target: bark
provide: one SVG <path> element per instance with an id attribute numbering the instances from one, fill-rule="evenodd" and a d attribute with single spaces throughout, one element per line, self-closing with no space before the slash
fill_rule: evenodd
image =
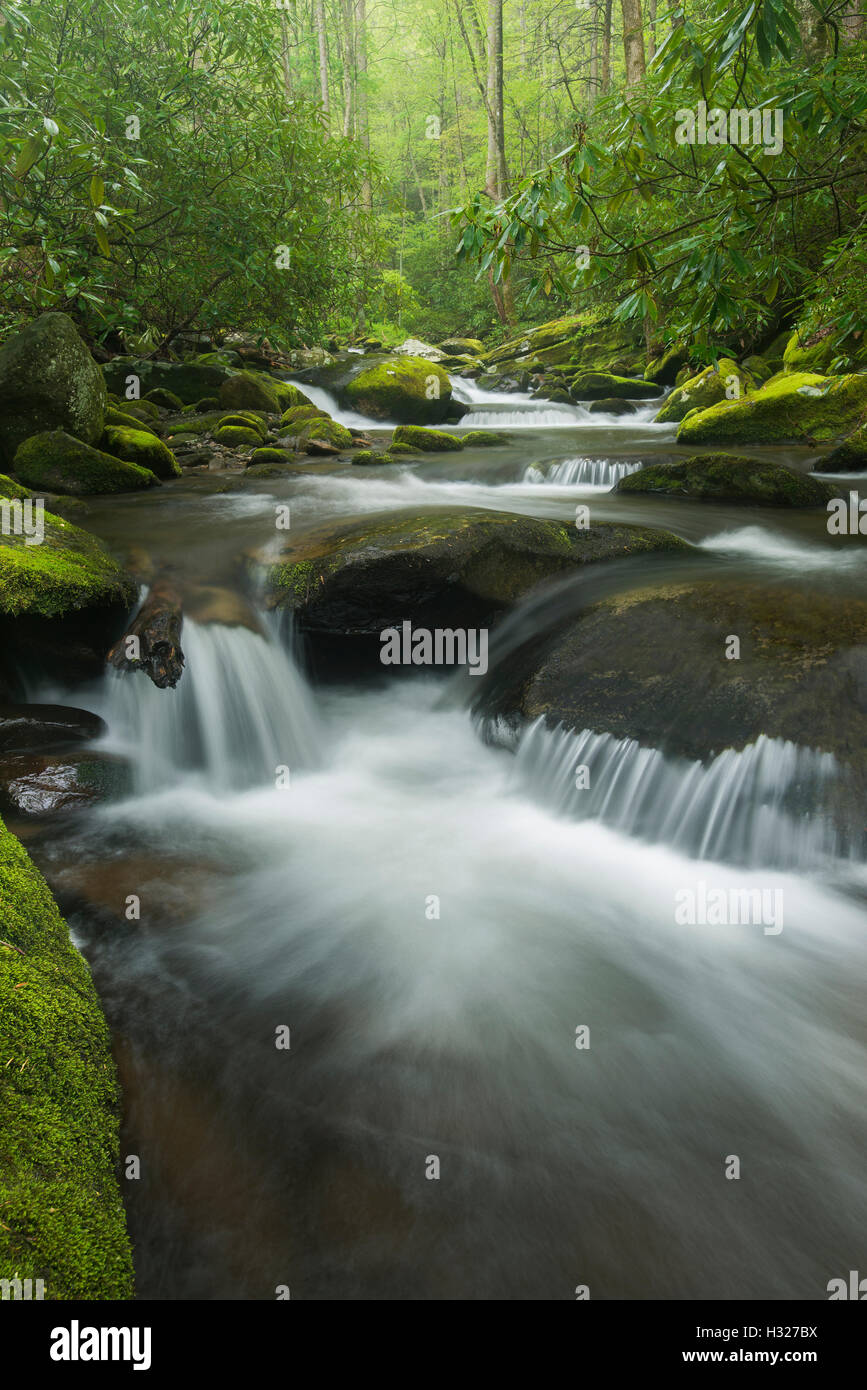
<path id="1" fill-rule="evenodd" d="M 623 23 L 623 35 L 626 70 L 626 84 L 627 90 L 639 83 L 645 75 L 645 56 L 641 0 L 621 0 Z"/>
<path id="2" fill-rule="evenodd" d="M 356 89 L 356 118 L 357 136 L 367 157 L 370 148 L 369 135 L 368 104 L 366 87 L 367 67 L 366 6 L 366 0 L 356 0 L 355 12 L 356 16 L 356 69 L 358 79 Z M 369 212 L 372 206 L 371 190 L 369 180 L 365 177 L 362 188 L 362 206 Z"/>
<path id="3" fill-rule="evenodd" d="M 611 52 L 612 12 L 613 0 L 605 0 L 603 26 L 601 90 L 604 95 L 610 90 L 611 68 Z"/>
<path id="4" fill-rule="evenodd" d="M 124 636 L 120 638 L 107 655 L 107 662 L 119 671 L 143 671 L 158 688 L 175 687 L 183 672 L 185 659 L 180 644 L 183 617 L 181 596 L 171 580 L 163 576 L 155 580 L 142 607 Z M 131 637 L 138 640 L 139 660 L 130 659 L 128 641 Z"/>
<path id="5" fill-rule="evenodd" d="M 281 36 L 281 60 L 284 90 L 287 104 L 291 102 L 293 97 L 293 87 L 289 49 L 289 30 L 287 18 L 285 12 L 281 9 L 280 14 Z"/>
<path id="6" fill-rule="evenodd" d="M 325 19 L 323 0 L 316 0 L 315 7 L 315 17 L 318 46 L 319 76 L 320 82 L 320 96 L 323 114 L 323 121 L 327 134 L 330 124 L 330 113 L 328 75 L 328 62 Z"/>
<path id="7" fill-rule="evenodd" d="M 657 0 L 647 0 L 647 12 L 649 25 L 648 46 L 648 61 L 652 61 L 655 55 L 656 49 L 656 32 Z"/>

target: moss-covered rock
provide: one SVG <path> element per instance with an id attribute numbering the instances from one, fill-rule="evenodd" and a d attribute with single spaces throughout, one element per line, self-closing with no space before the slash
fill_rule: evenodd
<path id="1" fill-rule="evenodd" d="M 290 383 L 281 382 L 264 372 L 246 370 L 233 374 L 224 381 L 219 392 L 219 401 L 224 410 L 239 410 L 250 409 L 272 414 L 279 414 L 297 403 L 298 388 Z"/>
<path id="2" fill-rule="evenodd" d="M 835 345 L 836 333 L 831 325 L 817 331 L 797 329 L 790 335 L 783 353 L 784 370 L 791 373 L 813 373 L 823 375 L 828 374 L 835 359 L 848 356 L 847 348 Z M 851 343 L 847 346 L 858 356 L 858 344 Z"/>
<path id="3" fill-rule="evenodd" d="M 20 444 L 34 434 L 48 430 L 63 430 L 87 443 L 95 442 L 102 433 L 107 394 L 102 376 L 69 317 L 61 313 L 46 313 L 7 340 L 0 349 L 0 465 L 10 466 Z"/>
<path id="4" fill-rule="evenodd" d="M 33 496 L 31 490 L 27 488 L 20 483 L 5 475 L 0 474 L 0 499 L 19 500 L 25 500 Z"/>
<path id="5" fill-rule="evenodd" d="M 373 419 L 393 420 L 409 424 L 435 424 L 443 420 L 448 412 L 451 399 L 451 384 L 447 373 L 437 364 L 424 359 L 409 357 L 392 357 L 359 373 L 343 389 L 342 396 L 347 405 Z"/>
<path id="6" fill-rule="evenodd" d="M 261 447 L 254 450 L 250 458 L 251 466 L 263 464 L 277 464 L 293 462 L 296 457 L 292 451 L 275 447 Z"/>
<path id="7" fill-rule="evenodd" d="M 674 389 L 655 417 L 656 423 L 669 423 L 681 421 L 691 410 L 704 410 L 719 402 L 732 398 L 729 393 L 737 390 L 740 399 L 750 390 L 754 383 L 732 359 L 721 358 L 715 366 L 709 366 Z"/>
<path id="8" fill-rule="evenodd" d="M 109 406 L 105 413 L 105 423 L 106 427 L 110 425 L 122 427 L 139 431 L 145 431 L 158 437 L 156 429 L 150 422 L 136 415 L 113 406 Z"/>
<path id="9" fill-rule="evenodd" d="M 749 375 L 756 386 L 762 385 L 773 375 L 775 370 L 769 361 L 764 356 L 753 354 L 744 358 L 741 364 L 742 370 Z"/>
<path id="10" fill-rule="evenodd" d="M 291 428 L 313 419 L 318 418 L 330 419 L 329 413 L 313 405 L 300 405 L 292 407 L 284 412 L 280 422 L 281 428 Z"/>
<path id="11" fill-rule="evenodd" d="M 681 461 L 648 465 L 622 479 L 613 487 L 615 492 L 644 493 L 693 498 L 698 500 L 797 508 L 825 506 L 838 492 L 835 488 L 808 475 L 778 464 L 730 454 L 718 453 L 698 456 Z"/>
<path id="12" fill-rule="evenodd" d="M 155 390 L 161 388 L 169 392 L 184 404 L 193 404 L 203 397 L 217 395 L 223 383 L 230 375 L 229 370 L 222 366 L 192 362 L 164 362 L 132 357 L 119 357 L 102 366 L 102 371 L 109 390 L 117 394 L 125 404 L 133 399 L 127 396 L 127 390 L 137 392 L 136 398 L 146 398 Z"/>
<path id="13" fill-rule="evenodd" d="M 181 469 L 172 451 L 151 432 L 112 424 L 106 427 L 101 443 L 106 452 L 128 463 L 135 464 L 162 479 L 180 476 Z"/>
<path id="14" fill-rule="evenodd" d="M 131 1253 L 118 1182 L 119 1148 L 119 1092 L 107 1028 L 86 962 L 69 940 L 69 933 L 45 882 L 22 847 L 0 821 L 0 1214 L 0 1279 L 44 1279 L 46 1300 L 106 1300 L 131 1298 L 134 1292 Z"/>
<path id="15" fill-rule="evenodd" d="M 464 440 L 448 432 L 410 425 L 398 427 L 393 434 L 393 444 L 410 445 L 419 451 L 432 452 L 458 451 L 464 447 Z"/>
<path id="16" fill-rule="evenodd" d="M 165 438 L 170 439 L 177 435 L 182 434 L 200 435 L 211 432 L 218 428 L 226 413 L 217 409 L 206 414 L 166 421 L 164 428 Z"/>
<path id="17" fill-rule="evenodd" d="M 367 449 L 356 452 L 352 459 L 353 465 L 366 466 L 388 465 L 394 463 L 399 462 L 399 458 L 394 455 L 394 446 L 389 446 L 389 450 L 380 453 Z"/>
<path id="18" fill-rule="evenodd" d="M 606 372 L 581 372 L 571 379 L 570 393 L 573 400 L 591 400 L 603 398 L 634 399 L 647 399 L 661 395 L 660 388 L 652 382 L 628 378 L 618 377 Z"/>
<path id="19" fill-rule="evenodd" d="M 737 401 L 725 401 L 706 410 L 692 412 L 680 422 L 677 441 L 685 443 L 728 442 L 739 443 L 796 442 L 810 444 L 835 440 L 852 433 L 867 417 L 867 375 L 854 374 L 840 377 L 824 377 L 808 373 L 794 373 L 775 376 L 762 387 Z"/>
<path id="20" fill-rule="evenodd" d="M 234 426 L 253 430 L 259 434 L 260 438 L 264 439 L 268 432 L 267 423 L 260 417 L 251 411 L 230 413 L 222 415 L 219 421 L 219 428 Z"/>
<path id="21" fill-rule="evenodd" d="M 59 430 L 32 436 L 19 447 L 14 460 L 14 472 L 19 479 L 34 490 L 77 496 L 135 491 L 159 485 L 159 480 L 152 471 L 100 451 Z M 141 434 L 143 439 L 152 440 L 153 436 Z"/>
<path id="22" fill-rule="evenodd" d="M 476 448 L 497 447 L 507 444 L 511 441 L 511 436 L 505 432 L 486 430 L 471 430 L 460 437 L 463 446 Z"/>
<path id="23" fill-rule="evenodd" d="M 438 345 L 441 351 L 451 356 L 479 356 L 485 352 L 484 344 L 479 340 L 471 338 L 449 338 Z"/>
<path id="24" fill-rule="evenodd" d="M 45 535 L 41 544 L 28 545 L 24 536 L 0 532 L 0 616 L 7 618 L 26 616 L 55 619 L 86 609 L 110 610 L 121 616 L 136 599 L 136 586 L 96 537 L 46 510 L 44 514 Z"/>
<path id="25" fill-rule="evenodd" d="M 283 411 L 300 406 L 310 406 L 314 403 L 305 394 L 295 382 L 282 382 L 283 399 Z"/>
<path id="26" fill-rule="evenodd" d="M 230 448 L 239 448 L 253 446 L 260 446 L 262 442 L 262 435 L 256 430 L 249 426 L 231 425 L 217 427 L 214 433 L 214 438 L 216 442 Z"/>
<path id="27" fill-rule="evenodd" d="M 388 453 L 392 456 L 399 456 L 403 455 L 408 456 L 421 455 L 424 451 L 416 446 L 392 440 L 388 447 Z"/>
<path id="28" fill-rule="evenodd" d="M 636 413 L 637 407 L 633 401 L 615 398 L 602 398 L 591 402 L 587 406 L 588 413 L 612 415 L 618 417 Z"/>
<path id="29" fill-rule="evenodd" d="M 149 391 L 144 398 L 154 404 L 159 408 L 174 411 L 182 409 L 186 403 L 173 392 L 164 387 L 156 387 Z"/>
<path id="30" fill-rule="evenodd" d="M 682 344 L 677 344 L 668 349 L 657 358 L 648 363 L 644 373 L 644 378 L 661 386 L 675 384 L 679 372 L 688 364 L 690 355 L 688 348 Z"/>
<path id="31" fill-rule="evenodd" d="M 275 560 L 270 550 L 252 560 L 255 571 L 264 579 L 267 603 L 294 610 L 306 631 L 339 635 L 372 635 L 408 619 L 428 626 L 483 625 L 538 584 L 588 563 L 647 551 L 685 548 L 684 543 L 666 532 L 624 525 L 597 524 L 584 531 L 566 523 L 477 510 L 392 514 L 351 525 L 331 523 L 314 532 L 287 539 L 282 554 Z"/>
<path id="32" fill-rule="evenodd" d="M 353 448 L 353 439 L 350 431 L 329 417 L 315 417 L 306 422 L 298 433 L 298 438 L 305 446 L 317 442 L 325 443 L 339 450 L 347 450 Z"/>
<path id="33" fill-rule="evenodd" d="M 867 472 L 867 424 L 854 432 L 840 445 L 814 465 L 815 472 Z"/>
<path id="34" fill-rule="evenodd" d="M 197 401 L 194 406 L 194 409 L 197 414 L 202 414 L 219 410 L 220 403 L 218 396 L 206 396 Z"/>

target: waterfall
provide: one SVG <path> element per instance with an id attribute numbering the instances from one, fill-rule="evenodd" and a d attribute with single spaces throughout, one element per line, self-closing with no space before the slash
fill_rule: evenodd
<path id="1" fill-rule="evenodd" d="M 643 467 L 641 463 L 614 462 L 606 459 L 575 457 L 558 462 L 546 470 L 536 465 L 529 465 L 524 472 L 523 482 L 534 484 L 580 485 L 610 488 L 623 478 Z"/>
<path id="2" fill-rule="evenodd" d="M 181 642 L 187 659 L 184 673 L 175 689 L 159 690 L 141 674 L 123 674 L 113 671 L 106 676 L 102 714 L 111 729 L 111 742 L 134 756 L 138 791 L 159 790 L 185 772 L 199 773 L 210 791 L 238 790 L 264 782 L 274 784 L 278 768 L 310 765 L 318 753 L 319 730 L 308 687 L 273 626 L 262 636 L 244 627 L 201 625 L 186 618 Z"/>
<path id="3" fill-rule="evenodd" d="M 669 758 L 656 749 L 641 747 L 636 741 L 588 731 L 576 734 L 563 728 L 549 729 L 541 717 L 526 729 L 518 743 L 516 771 L 521 783 L 548 805 L 573 819 L 600 821 L 628 835 L 652 843 L 664 843 L 691 858 L 800 870 L 842 853 L 844 838 L 827 811 L 827 796 L 842 775 L 834 756 L 763 735 L 742 750 L 726 749 L 707 763 Z M 585 787 L 579 787 L 576 770 L 583 767 Z"/>

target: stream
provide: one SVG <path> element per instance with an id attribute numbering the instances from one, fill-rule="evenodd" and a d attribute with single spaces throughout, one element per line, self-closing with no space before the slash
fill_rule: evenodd
<path id="1" fill-rule="evenodd" d="M 186 672 L 174 692 L 114 672 L 89 689 L 33 688 L 29 697 L 89 707 L 108 722 L 105 749 L 131 760 L 130 795 L 28 834 L 28 846 L 54 889 L 91 966 L 111 1027 L 125 1101 L 121 1153 L 141 1158 L 141 1178 L 122 1181 L 142 1299 L 273 1299 L 281 1285 L 303 1299 L 573 1299 L 580 1284 L 595 1298 L 825 1299 L 827 1281 L 857 1267 L 867 1207 L 863 1177 L 867 1045 L 862 1006 L 866 872 L 822 817 L 803 815 L 803 796 L 837 775 L 831 755 L 765 738 L 699 765 L 594 730 L 577 735 L 532 724 L 511 747 L 484 734 L 456 675 L 322 684 L 291 625 L 261 613 L 249 629 L 185 621 Z M 652 424 L 658 401 L 616 418 L 456 383 L 456 393 L 471 408 L 458 429 L 508 429 L 510 443 L 366 469 L 328 461 L 274 480 L 192 473 L 150 494 L 93 499 L 84 523 L 120 553 L 136 547 L 204 583 L 239 589 L 238 556 L 274 537 L 274 504 L 289 501 L 294 532 L 379 512 L 467 506 L 567 519 L 586 503 L 593 518 L 667 527 L 694 545 L 694 563 L 841 594 L 867 594 L 867 552 L 859 537 L 830 538 L 823 514 L 610 494 L 615 481 L 651 459 L 688 456 L 669 426 Z M 784 890 L 785 930 L 676 924 L 675 893 L 700 878 L 723 888 Z M 749 451 L 808 470 L 815 455 L 793 448 Z M 575 764 L 591 766 L 593 796 L 574 791 Z M 304 387 L 341 422 L 359 425 L 322 391 Z M 740 1156 L 741 1180 L 725 1180 L 728 1156 Z M 129 895 L 140 898 L 140 921 L 124 917 Z M 532 602 L 508 621 L 535 622 Z"/>

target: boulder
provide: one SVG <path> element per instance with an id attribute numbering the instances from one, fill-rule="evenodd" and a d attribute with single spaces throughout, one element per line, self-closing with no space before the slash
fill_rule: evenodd
<path id="1" fill-rule="evenodd" d="M 61 753 L 29 752 L 4 757 L 0 771 L 0 810 L 19 819 L 36 819 L 64 812 L 78 811 L 102 801 L 132 794 L 133 784 L 130 765 L 123 758 L 101 751 L 79 751 Z"/>
<path id="2" fill-rule="evenodd" d="M 612 491 L 692 498 L 696 500 L 795 508 L 825 506 L 838 492 L 837 488 L 788 467 L 747 457 L 721 453 L 714 453 L 669 463 L 652 463 L 619 480 Z"/>
<path id="3" fill-rule="evenodd" d="M 818 461 L 814 466 L 814 471 L 835 473 L 867 471 L 867 425 L 863 425 L 847 438 L 838 447 Z"/>
<path id="4" fill-rule="evenodd" d="M 180 476 L 181 469 L 172 451 L 154 434 L 145 430 L 110 424 L 105 429 L 101 442 L 105 451 L 115 457 L 149 471 L 162 480 Z"/>
<path id="5" fill-rule="evenodd" d="M 292 406 L 303 402 L 299 401 L 300 391 L 294 385 L 280 381 L 261 371 L 246 370 L 229 375 L 219 388 L 219 401 L 224 410 L 252 409 L 271 414 L 279 414 Z"/>
<path id="6" fill-rule="evenodd" d="M 165 362 L 133 357 L 118 357 L 103 365 L 102 371 L 109 390 L 117 394 L 126 409 L 128 405 L 141 403 L 140 399 L 160 388 L 186 404 L 195 404 L 200 398 L 218 394 L 222 385 L 230 376 L 230 371 L 224 366 L 194 362 Z M 131 397 L 126 396 L 130 388 L 137 393 Z M 132 384 L 129 378 L 136 378 Z"/>
<path id="7" fill-rule="evenodd" d="M 67 748 L 75 744 L 94 739 L 107 732 L 107 727 L 100 717 L 88 711 L 69 706 L 42 704 L 0 704 L 0 751 L 4 756 L 11 753 L 42 752 Z"/>
<path id="8" fill-rule="evenodd" d="M 447 432 L 410 425 L 397 428 L 393 434 L 393 444 L 406 445 L 423 452 L 460 451 L 464 446 L 465 440 Z"/>
<path id="9" fill-rule="evenodd" d="M 443 420 L 448 412 L 451 399 L 451 383 L 445 371 L 435 363 L 412 357 L 391 357 L 359 372 L 343 389 L 342 397 L 345 404 L 371 419 L 392 420 L 409 424 L 436 424 Z"/>
<path id="10" fill-rule="evenodd" d="M 849 435 L 867 419 L 867 374 L 826 377 L 808 373 L 793 373 L 774 377 L 759 389 L 735 401 L 725 401 L 708 409 L 691 412 L 680 423 L 677 438 L 681 443 L 765 443 L 792 442 L 810 444 L 833 441 Z"/>
<path id="11" fill-rule="evenodd" d="M 440 350 L 445 354 L 455 356 L 467 356 L 474 357 L 482 355 L 485 351 L 484 344 L 479 340 L 471 338 L 450 338 L 439 344 Z"/>
<path id="12" fill-rule="evenodd" d="M 4 1278 L 44 1279 L 49 1300 L 130 1300 L 134 1294 L 132 1257 L 118 1181 L 120 1097 L 108 1030 L 86 961 L 72 944 L 67 927 L 46 884 L 20 843 L 0 822 L 0 1055 L 6 1060 L 0 1072 L 0 1112 L 3 1118 L 3 1160 L 0 1166 L 0 1271 Z"/>
<path id="13" fill-rule="evenodd" d="M 406 340 L 392 351 L 401 356 L 410 356 L 424 359 L 428 361 L 437 362 L 441 361 L 447 354 L 439 348 L 416 339 Z"/>
<path id="14" fill-rule="evenodd" d="M 570 382 L 570 392 L 572 399 L 581 401 L 608 398 L 614 398 L 631 400 L 646 399 L 661 395 L 660 388 L 655 384 L 647 381 L 621 377 L 605 372 L 579 372 Z"/>
<path id="15" fill-rule="evenodd" d="M 25 484 L 35 490 L 77 496 L 135 491 L 159 485 L 159 480 L 152 471 L 100 451 L 61 431 L 33 435 L 19 447 L 14 460 L 14 472 Z M 152 440 L 153 436 L 141 434 L 143 439 Z"/>
<path id="16" fill-rule="evenodd" d="M 308 453 L 322 452 L 313 446 L 320 444 L 326 444 L 336 451 L 343 451 L 353 448 L 353 437 L 349 430 L 329 417 L 315 417 L 303 423 L 298 435 L 299 440 Z"/>
<path id="17" fill-rule="evenodd" d="M 648 363 L 644 373 L 644 378 L 662 386 L 675 384 L 678 373 L 688 364 L 690 356 L 689 349 L 681 344 L 667 349 L 662 355 Z"/>
<path id="18" fill-rule="evenodd" d="M 636 407 L 632 401 L 622 399 L 616 398 L 602 398 L 591 402 L 587 408 L 590 414 L 608 414 L 616 416 L 624 416 L 636 413 Z"/>
<path id="19" fill-rule="evenodd" d="M 94 443 L 102 433 L 107 394 L 104 380 L 70 318 L 62 313 L 46 313 L 6 341 L 0 349 L 0 466 L 10 466 L 20 445 L 32 435 L 52 430 L 62 430 L 87 443 Z"/>
<path id="20" fill-rule="evenodd" d="M 507 432 L 484 430 L 471 430 L 459 437 L 463 447 L 497 447 L 511 443 L 511 437 Z"/>
<path id="21" fill-rule="evenodd" d="M 710 366 L 688 379 L 681 385 L 675 388 L 655 417 L 657 423 L 679 422 L 692 410 L 703 410 L 728 398 L 727 389 L 733 389 L 736 381 L 740 396 L 744 396 L 754 384 L 732 359 L 721 358 L 716 366 Z"/>

